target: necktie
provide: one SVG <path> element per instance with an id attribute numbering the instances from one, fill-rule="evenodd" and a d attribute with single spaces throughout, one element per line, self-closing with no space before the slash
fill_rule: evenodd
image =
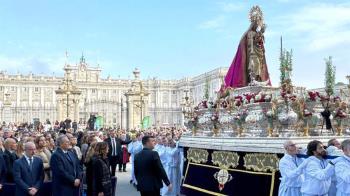
<path id="1" fill-rule="evenodd" d="M 115 138 L 112 138 L 112 155 L 115 156 L 116 156 L 117 152 L 116 154 L 116 149 Z"/>
<path id="2" fill-rule="evenodd" d="M 297 168 L 298 166 L 297 157 L 294 157 L 294 162 L 296 166 Z"/>
<path id="3" fill-rule="evenodd" d="M 32 170 L 32 162 L 33 162 L 32 158 L 29 158 L 29 166 L 31 172 Z"/>
<path id="4" fill-rule="evenodd" d="M 65 154 L 68 160 L 71 161 L 72 161 L 67 151 Z"/>

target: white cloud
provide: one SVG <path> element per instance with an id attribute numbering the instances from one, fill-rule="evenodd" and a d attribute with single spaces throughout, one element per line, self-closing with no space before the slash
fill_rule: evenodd
<path id="1" fill-rule="evenodd" d="M 198 27 L 201 29 L 213 29 L 221 32 L 224 27 L 226 25 L 228 16 L 232 14 L 232 12 L 236 12 L 240 11 L 245 10 L 245 4 L 240 2 L 233 3 L 231 2 L 220 2 L 216 4 L 217 6 L 216 8 L 219 13 L 217 16 L 211 19 L 205 21 L 199 24 Z"/>
<path id="2" fill-rule="evenodd" d="M 311 51 L 329 49 L 340 44 L 350 43 L 350 4 L 348 3 L 346 4 L 310 4 L 293 13 L 282 18 L 283 26 L 286 30 L 285 31 L 291 34 L 304 40 L 304 48 Z"/>
<path id="3" fill-rule="evenodd" d="M 243 10 L 245 7 L 245 5 L 244 4 L 240 2 L 232 3 L 225 2 L 222 2 L 218 3 L 218 4 L 222 10 L 222 11 L 227 12 L 235 12 Z"/>
<path id="4" fill-rule="evenodd" d="M 3 56 L 4 55 L 0 56 L 0 70 L 5 71 L 11 74 L 19 73 L 23 74 L 31 72 L 37 74 L 51 75 L 53 72 L 58 73 L 63 73 L 64 61 L 65 63 L 64 57 L 40 57 L 42 58 L 34 57 L 13 57 Z"/>
<path id="5" fill-rule="evenodd" d="M 200 29 L 218 29 L 224 26 L 225 22 L 225 17 L 223 15 L 219 15 L 221 16 L 218 16 L 212 19 L 202 22 L 199 26 Z"/>

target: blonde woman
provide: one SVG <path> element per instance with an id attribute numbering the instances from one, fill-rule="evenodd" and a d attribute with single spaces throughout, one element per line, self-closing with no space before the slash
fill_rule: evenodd
<path id="1" fill-rule="evenodd" d="M 44 182 L 47 182 L 51 180 L 50 162 L 51 154 L 47 147 L 47 142 L 45 137 L 43 136 L 39 136 L 35 138 L 35 143 L 37 150 L 35 155 L 43 160 L 44 170 L 45 175 Z"/>
<path id="2" fill-rule="evenodd" d="M 84 161 L 85 165 L 87 165 L 95 153 L 95 149 L 98 142 L 92 142 L 89 147 L 87 151 L 86 156 Z"/>
<path id="3" fill-rule="evenodd" d="M 22 141 L 17 142 L 17 150 L 16 148 L 15 153 L 19 159 L 20 158 L 23 156 L 24 152 L 24 143 L 27 141 L 23 140 L 20 140 Z"/>
<path id="4" fill-rule="evenodd" d="M 88 163 L 87 166 L 86 174 L 87 174 L 86 178 L 87 182 L 87 195 L 92 196 L 112 196 L 112 188 L 111 175 L 109 167 L 108 159 L 107 158 L 108 148 L 108 144 L 105 142 L 98 142 L 94 150 L 94 154 L 93 156 Z"/>

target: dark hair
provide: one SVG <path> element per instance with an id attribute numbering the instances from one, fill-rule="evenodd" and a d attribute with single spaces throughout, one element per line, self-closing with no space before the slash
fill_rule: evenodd
<path id="1" fill-rule="evenodd" d="M 43 138 L 46 140 L 46 138 L 42 135 L 38 136 L 37 136 L 34 141 L 35 144 L 37 149 L 41 148 L 39 146 L 40 139 Z"/>
<path id="2" fill-rule="evenodd" d="M 143 137 L 142 140 L 142 144 L 145 145 L 146 145 L 146 144 L 149 140 L 150 138 L 154 138 L 154 136 L 148 135 L 147 135 Z"/>
<path id="3" fill-rule="evenodd" d="M 106 155 L 105 153 L 107 152 L 105 152 L 108 147 L 108 146 L 107 142 L 98 142 L 96 145 L 95 149 L 94 154 L 101 157 L 102 158 L 106 158 L 107 153 Z"/>
<path id="4" fill-rule="evenodd" d="M 320 144 L 321 144 L 323 143 L 317 140 L 312 140 L 314 141 L 309 142 L 307 146 L 307 155 L 309 156 L 313 156 L 314 154 L 313 152 L 317 150 L 317 146 Z"/>

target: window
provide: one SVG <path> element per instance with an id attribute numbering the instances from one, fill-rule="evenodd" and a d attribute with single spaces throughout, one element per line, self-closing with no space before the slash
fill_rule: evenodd
<path id="1" fill-rule="evenodd" d="M 34 90 L 35 92 L 39 92 L 39 88 L 37 87 L 35 87 Z"/>
<path id="2" fill-rule="evenodd" d="M 11 87 L 11 91 L 15 91 L 16 87 Z"/>
<path id="3" fill-rule="evenodd" d="M 113 90 L 113 92 L 115 95 L 117 91 L 115 90 Z"/>
<path id="4" fill-rule="evenodd" d="M 3 89 L 3 86 L 0 86 L 0 91 L 3 91 L 4 87 Z"/>
<path id="5" fill-rule="evenodd" d="M 174 89 L 172 92 L 173 95 L 177 93 L 176 92 Z"/>
<path id="6" fill-rule="evenodd" d="M 92 89 L 92 93 L 95 93 L 97 91 L 94 89 Z"/>
<path id="7" fill-rule="evenodd" d="M 107 90 L 105 89 L 104 88 L 103 93 L 106 94 Z"/>

